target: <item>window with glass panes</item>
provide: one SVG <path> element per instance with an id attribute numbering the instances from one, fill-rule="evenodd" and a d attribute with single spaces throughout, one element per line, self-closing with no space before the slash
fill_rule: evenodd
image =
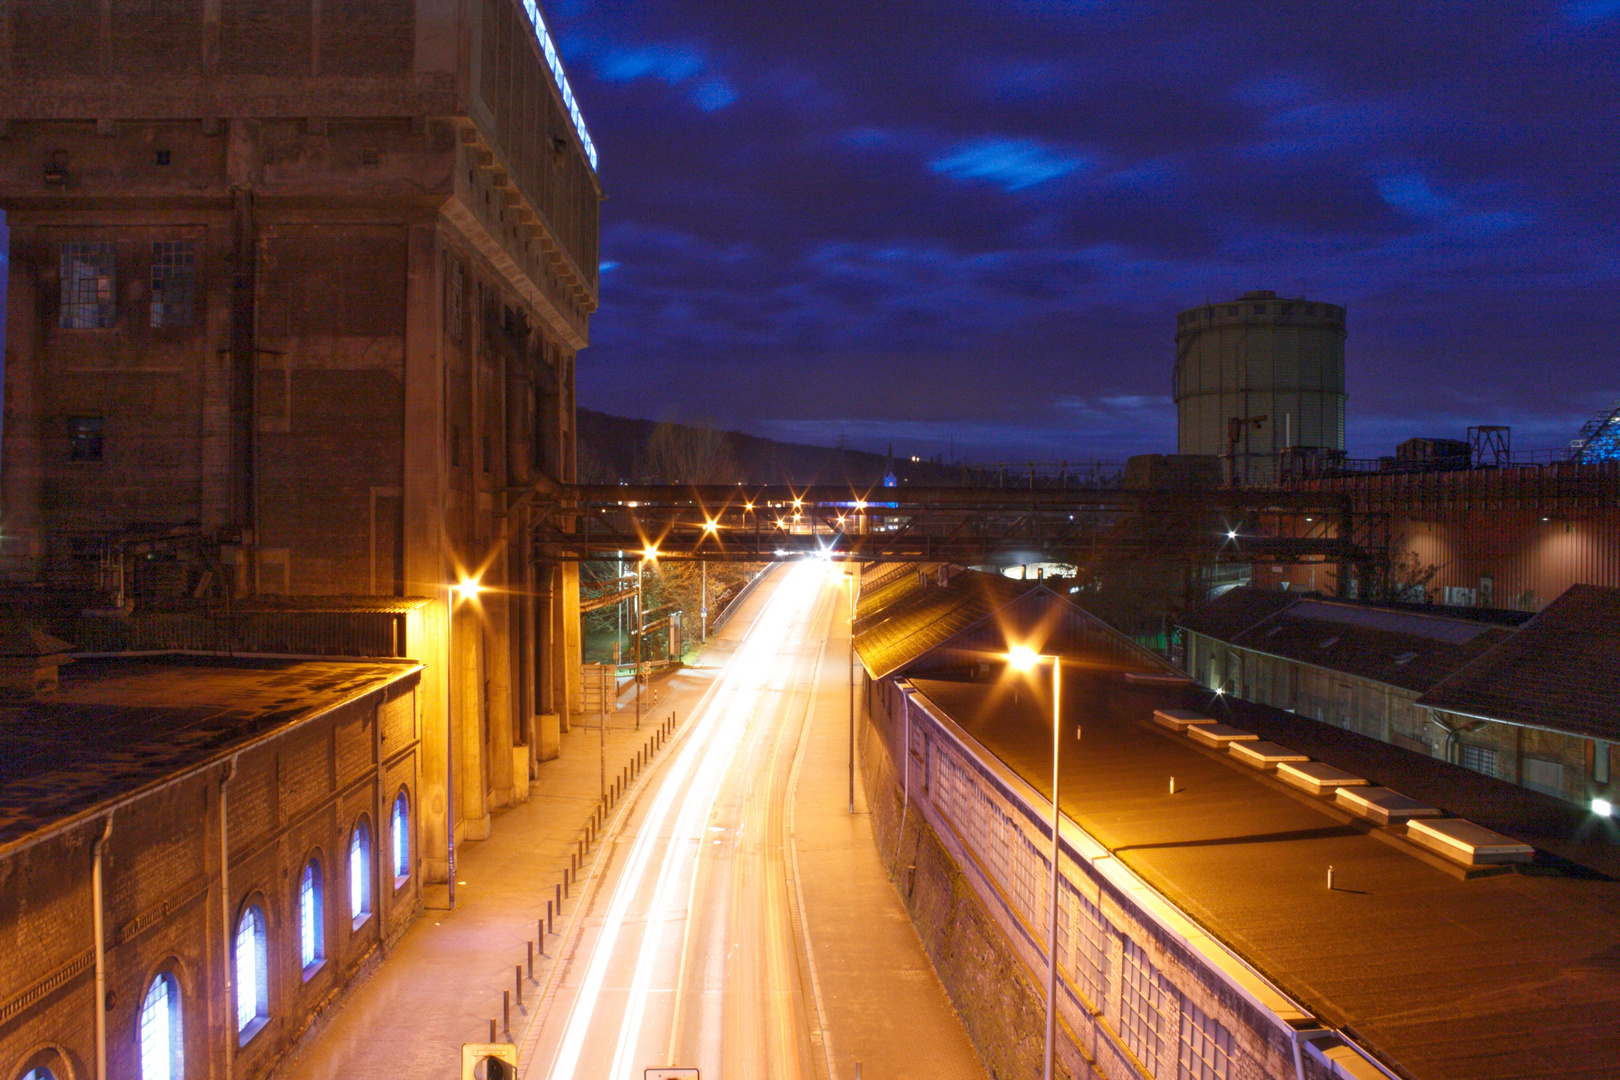
<path id="1" fill-rule="evenodd" d="M 324 958 L 324 916 L 322 872 L 319 863 L 312 858 L 306 865 L 301 878 L 299 894 L 300 950 L 301 965 L 309 970 Z"/>
<path id="2" fill-rule="evenodd" d="M 1178 1080 L 1228 1080 L 1232 1047 L 1231 1035 L 1223 1026 L 1205 1013 L 1196 1005 L 1183 997 L 1181 1001 Z"/>
<path id="3" fill-rule="evenodd" d="M 60 279 L 61 299 L 60 326 L 65 329 L 91 329 L 112 327 L 116 320 L 115 284 L 115 244 L 105 241 L 75 241 L 62 243 L 60 250 Z"/>
<path id="4" fill-rule="evenodd" d="M 154 978 L 142 1002 L 137 1023 L 141 1080 L 180 1080 L 184 1073 L 179 987 L 172 975 L 164 972 Z"/>
<path id="5" fill-rule="evenodd" d="M 1163 1035 L 1165 1031 L 1164 1014 L 1167 1003 L 1161 978 L 1146 953 L 1128 937 L 1123 942 L 1123 958 L 1120 995 L 1120 1034 L 1128 1049 L 1151 1075 L 1159 1077 Z"/>
<path id="6" fill-rule="evenodd" d="M 155 328 L 190 326 L 193 320 L 196 286 L 195 259 L 195 244 L 191 241 L 159 241 L 152 244 L 150 325 Z"/>

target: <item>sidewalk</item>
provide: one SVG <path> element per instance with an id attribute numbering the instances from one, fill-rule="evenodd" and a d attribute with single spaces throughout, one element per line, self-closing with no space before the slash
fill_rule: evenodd
<path id="1" fill-rule="evenodd" d="M 427 910 L 405 934 L 378 969 L 350 993 L 296 1058 L 282 1063 L 276 1080 L 326 1080 L 339 1075 L 382 1075 L 391 1080 L 447 1080 L 459 1074 L 461 1043 L 487 1041 L 490 1020 L 502 1017 L 502 991 L 514 989 L 514 967 L 526 963 L 527 948 L 598 800 L 600 730 L 578 727 L 562 736 L 562 756 L 541 766 L 526 803 L 496 813 L 490 839 L 458 846 L 457 911 Z M 857 779 L 857 815 L 847 813 L 847 614 L 838 615 L 825 652 L 793 800 L 794 862 L 834 1080 L 855 1080 L 855 1061 L 862 1062 L 862 1080 L 900 1080 L 911 1077 L 983 1079 L 986 1075 L 940 985 L 877 852 L 861 785 Z M 694 666 L 654 677 L 643 691 L 643 726 L 634 731 L 634 685 L 626 687 L 605 736 L 609 781 L 673 710 L 684 724 L 770 593 L 768 587 L 748 597 L 735 622 L 713 640 Z M 582 893 L 584 870 L 524 988 L 524 1008 L 513 1002 L 509 1040 L 520 1042 L 549 979 L 557 946 Z M 429 904 L 443 904 L 443 886 L 429 889 Z"/>
<path id="2" fill-rule="evenodd" d="M 848 758 L 849 718 L 848 690 L 849 634 L 847 607 L 841 607 L 827 642 L 791 812 L 795 870 L 801 892 L 832 1080 L 855 1080 L 858 1062 L 862 1080 L 985 1080 L 987 1074 L 924 951 L 921 942 L 878 851 L 858 761 L 855 783 L 855 814 L 849 814 Z M 856 684 L 856 709 L 861 709 L 861 690 Z M 857 710 L 856 725 L 866 722 Z"/>
<path id="3" fill-rule="evenodd" d="M 385 1076 L 392 1080 L 448 1080 L 459 1075 L 461 1043 L 487 1041 L 490 1019 L 502 1019 L 503 990 L 515 990 L 515 966 L 527 964 L 527 942 L 537 939 L 537 924 L 569 865 L 580 832 L 598 805 L 601 733 L 590 716 L 591 728 L 579 726 L 561 736 L 561 756 L 540 766 L 527 803 L 495 812 L 490 839 L 457 845 L 457 911 L 441 911 L 446 891 L 442 885 L 427 888 L 428 907 L 374 972 L 354 989 L 297 1056 L 280 1064 L 277 1080 L 328 1080 L 336 1076 Z M 736 644 L 730 637 L 712 643 L 696 666 L 653 677 L 643 691 L 643 726 L 636 732 L 633 683 L 621 692 L 619 712 L 610 717 L 605 742 L 609 783 L 670 713 L 678 711 L 682 725 Z M 547 981 L 565 923 L 559 916 L 543 956 L 536 954 L 533 981 L 525 978 L 524 1007 L 511 1006 L 511 1036 L 500 1032 L 499 1039 L 520 1040 Z M 584 871 L 562 908 L 570 916 L 581 894 Z M 593 848 L 586 856 L 587 868 L 601 848 Z"/>

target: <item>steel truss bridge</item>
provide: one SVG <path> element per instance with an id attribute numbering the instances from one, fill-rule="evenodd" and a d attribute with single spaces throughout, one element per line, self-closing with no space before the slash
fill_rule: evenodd
<path id="1" fill-rule="evenodd" d="M 1306 490 L 1022 489 L 979 487 L 881 487 L 858 491 L 846 485 L 807 486 L 553 485 L 534 492 L 536 556 L 550 560 L 609 559 L 655 551 L 660 558 L 758 562 L 806 554 L 858 561 L 941 561 L 972 565 L 1053 562 L 1081 565 L 1124 559 L 1160 562 L 1330 562 L 1352 566 L 1369 586 L 1380 580 L 1388 564 L 1388 514 L 1358 510 L 1346 494 Z"/>

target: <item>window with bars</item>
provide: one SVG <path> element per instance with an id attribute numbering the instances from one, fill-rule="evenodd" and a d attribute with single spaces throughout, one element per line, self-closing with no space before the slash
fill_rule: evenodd
<path id="1" fill-rule="evenodd" d="M 1166 1000 L 1166 986 L 1146 953 L 1132 939 L 1124 938 L 1120 1002 L 1120 1034 L 1127 1047 L 1151 1076 L 1159 1076 L 1165 1028 L 1165 1011 L 1172 1003 Z"/>
<path id="2" fill-rule="evenodd" d="M 300 956 L 305 978 L 309 977 L 325 957 L 324 948 L 324 894 L 321 869 L 318 861 L 312 858 L 305 866 L 301 879 L 299 897 L 300 935 Z"/>
<path id="3" fill-rule="evenodd" d="M 464 272 L 461 262 L 451 258 L 447 265 L 445 289 L 445 315 L 446 331 L 450 340 L 458 342 L 462 340 L 464 334 L 465 312 L 465 287 Z"/>
<path id="4" fill-rule="evenodd" d="M 1232 1044 L 1231 1035 L 1225 1028 L 1183 996 L 1180 1002 L 1180 1024 L 1178 1080 L 1229 1080 Z"/>
<path id="5" fill-rule="evenodd" d="M 61 266 L 60 280 L 61 294 L 60 326 L 65 329 L 95 329 L 112 327 L 116 320 L 115 283 L 115 244 L 107 241 L 75 241 L 62 243 L 60 252 Z"/>
<path id="6" fill-rule="evenodd" d="M 186 327 L 193 323 L 196 287 L 195 258 L 195 244 L 191 241 L 158 241 L 152 245 L 150 323 L 152 328 Z"/>
<path id="7" fill-rule="evenodd" d="M 1462 744 L 1460 748 L 1460 764 L 1466 768 L 1495 777 L 1497 766 L 1497 752 L 1494 748 L 1477 745 Z"/>
<path id="8" fill-rule="evenodd" d="M 138 1020 L 138 1037 L 141 1080 L 179 1080 L 184 1074 L 184 1066 L 179 987 L 173 976 L 165 971 L 154 978 L 141 1004 Z"/>
<path id="9" fill-rule="evenodd" d="M 1016 903 L 1030 925 L 1045 927 L 1045 898 L 1042 883 L 1049 871 L 1049 864 L 1045 856 L 1038 852 L 1028 838 L 1020 830 L 1013 834 L 1013 868 L 1014 872 L 1013 891 Z"/>

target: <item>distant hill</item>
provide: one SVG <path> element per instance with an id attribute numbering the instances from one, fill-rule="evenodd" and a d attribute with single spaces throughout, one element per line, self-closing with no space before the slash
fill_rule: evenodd
<path id="1" fill-rule="evenodd" d="M 957 471 L 938 462 L 893 462 L 883 454 L 783 442 L 737 432 L 723 432 L 695 426 L 622 417 L 580 408 L 577 412 L 579 480 L 586 483 L 649 482 L 784 484 L 848 483 L 864 487 L 879 484 L 890 467 L 903 482 L 923 483 L 947 481 Z"/>

